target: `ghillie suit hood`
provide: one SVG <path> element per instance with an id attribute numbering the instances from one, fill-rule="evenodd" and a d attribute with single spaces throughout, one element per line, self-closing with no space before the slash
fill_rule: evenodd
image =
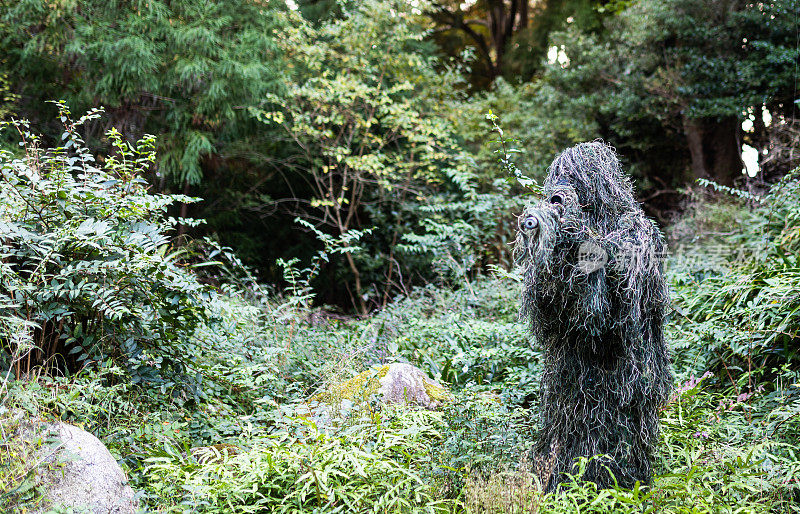
<path id="1" fill-rule="evenodd" d="M 616 482 L 629 488 L 637 481 L 648 484 L 652 475 L 650 459 L 659 434 L 658 409 L 665 404 L 671 390 L 672 378 L 663 329 L 668 293 L 663 271 L 664 241 L 657 227 L 647 218 L 634 198 L 630 180 L 624 175 L 614 149 L 601 142 L 589 142 L 565 150 L 553 162 L 544 185 L 544 200 L 525 209 L 520 218 L 515 257 L 525 272 L 521 316 L 528 321 L 536 341 L 544 350 L 544 368 L 541 387 L 541 427 L 536 449 L 537 472 L 546 491 L 552 490 L 569 477 L 577 457 L 595 458 L 588 463 L 584 478 L 605 487 Z"/>

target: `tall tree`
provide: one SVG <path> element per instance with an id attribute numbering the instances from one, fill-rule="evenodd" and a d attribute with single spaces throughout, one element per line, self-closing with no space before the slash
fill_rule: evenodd
<path id="1" fill-rule="evenodd" d="M 744 0 L 641 0 L 622 13 L 614 39 L 617 59 L 627 71 L 616 77 L 605 77 L 610 82 L 618 81 L 620 95 L 624 88 L 647 97 L 651 112 L 677 127 L 683 134 L 690 157 L 692 176 L 708 178 L 730 185 L 742 172 L 741 148 L 746 135 L 740 127 L 747 110 L 760 112 L 765 108 L 779 118 L 790 114 L 798 94 L 798 84 L 793 75 L 799 59 L 796 39 L 798 0 L 781 0 L 754 3 Z M 756 145 L 757 135 L 749 141 Z"/>
<path id="2" fill-rule="evenodd" d="M 286 7 L 279 2 L 224 0 L 197 2 L 186 0 L 155 0 L 133 3 L 122 0 L 80 0 L 72 2 L 51 2 L 43 0 L 8 0 L 0 19 L 0 47 L 5 58 L 2 62 L 14 92 L 21 94 L 21 113 L 33 118 L 50 114 L 39 112 L 44 100 L 65 99 L 75 112 L 101 105 L 107 109 L 107 121 L 133 142 L 146 132 L 159 135 L 158 168 L 163 184 L 196 185 L 202 180 L 204 167 L 219 166 L 219 158 L 226 155 L 230 142 L 242 136 L 253 121 L 244 109 L 274 91 L 281 68 L 274 37 Z M 108 127 L 97 124 L 90 128 L 90 141 L 103 134 Z"/>
<path id="3" fill-rule="evenodd" d="M 294 149 L 298 158 L 285 166 L 293 172 L 291 181 L 309 185 L 310 197 L 275 199 L 294 208 L 294 213 L 322 230 L 342 237 L 353 229 L 371 228 L 376 220 L 382 219 L 389 234 L 377 234 L 365 243 L 366 255 L 359 256 L 350 251 L 343 252 L 350 277 L 345 282 L 354 307 L 366 314 L 370 298 L 380 293 L 371 289 L 364 269 L 373 273 L 384 271 L 388 281 L 399 267 L 394 249 L 410 219 L 420 215 L 406 211 L 408 202 L 414 202 L 414 209 L 440 186 L 465 175 L 466 164 L 453 140 L 453 125 L 436 112 L 440 104 L 453 98 L 452 75 L 438 72 L 432 50 L 418 51 L 425 31 L 407 3 L 396 0 L 370 0 L 346 9 L 341 18 L 314 24 L 300 20 L 295 28 L 286 32 L 281 43 L 294 66 L 286 76 L 285 94 L 271 96 L 268 108 L 254 111 L 269 126 L 283 128 L 283 144 Z"/>
<path id="4" fill-rule="evenodd" d="M 665 192 L 689 179 L 701 177 L 729 185 L 742 175 L 742 143 L 748 143 L 764 155 L 767 126 L 755 123 L 754 132 L 744 132 L 740 125 L 748 112 L 760 113 L 765 109 L 771 114 L 775 123 L 785 123 L 797 109 L 798 83 L 795 73 L 799 63 L 796 17 L 800 7 L 800 0 L 779 0 L 755 3 L 739 0 L 639 0 L 608 21 L 604 33 L 587 34 L 574 28 L 553 35 L 552 44 L 564 50 L 564 59 L 548 65 L 544 79 L 561 98 L 558 103 L 578 103 L 590 109 L 599 125 L 600 135 L 622 149 L 636 164 L 639 172 Z"/>
<path id="5" fill-rule="evenodd" d="M 476 51 L 480 63 L 479 68 L 485 75 L 485 79 L 489 84 L 502 73 L 507 45 L 514 34 L 528 26 L 530 6 L 528 0 L 483 0 L 475 2 L 434 2 L 431 7 L 430 15 L 436 24 L 442 27 L 441 32 L 456 31 L 468 39 Z"/>
<path id="6" fill-rule="evenodd" d="M 599 28 L 600 13 L 596 8 L 598 2 L 591 0 L 549 0 L 543 1 L 521 0 L 481 0 L 466 2 L 455 0 L 431 2 L 427 12 L 435 26 L 433 37 L 444 53 L 455 58 L 460 58 L 466 49 L 474 52 L 475 60 L 470 63 L 471 82 L 476 89 L 487 89 L 499 75 L 516 80 L 529 80 L 540 68 L 541 62 L 547 52 L 548 38 L 551 31 L 561 28 L 566 22 L 575 23 L 586 30 Z"/>

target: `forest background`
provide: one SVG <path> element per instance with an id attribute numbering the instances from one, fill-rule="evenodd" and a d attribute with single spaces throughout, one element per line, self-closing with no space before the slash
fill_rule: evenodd
<path id="1" fill-rule="evenodd" d="M 799 1 L 682 0 L 272 1 L 186 1 L 4 0 L 0 19 L 0 294 L 0 431 L 17 434 L 21 416 L 79 424 L 99 437 L 126 471 L 142 508 L 168 512 L 324 511 L 557 512 L 589 511 L 764 512 L 800 511 L 800 358 L 800 106 Z M 601 491 L 579 481 L 559 495 L 541 495 L 525 457 L 536 437 L 540 351 L 516 316 L 520 288 L 511 253 L 521 206 L 532 200 L 552 158 L 567 146 L 599 137 L 616 147 L 646 212 L 664 231 L 672 249 L 666 265 L 672 295 L 666 327 L 677 385 L 662 415 L 653 487 Z M 441 411 L 353 408 L 326 425 L 308 414 L 308 401 L 398 360 L 414 364 L 449 388 L 452 396 Z M 42 501 L 45 492 L 37 482 L 36 444 L 7 444 L 0 445 L 0 508 L 19 511 Z M 227 449 L 221 460 L 199 461 L 191 451 L 198 447 Z"/>
<path id="2" fill-rule="evenodd" d="M 286 286 L 278 258 L 308 260 L 320 247 L 314 232 L 293 222 L 299 217 L 334 237 L 352 230 L 373 229 L 357 255 L 347 252 L 326 263 L 317 280 L 320 302 L 364 314 L 418 284 L 474 274 L 490 264 L 507 264 L 514 222 L 525 192 L 498 164 L 486 112 L 494 109 L 519 152 L 511 157 L 532 178 L 541 179 L 556 152 L 575 143 L 600 137 L 618 148 L 649 214 L 665 226 L 681 211 L 686 189 L 698 178 L 759 189 L 794 166 L 797 109 L 796 2 L 680 1 L 598 2 L 594 1 L 344 2 L 324 1 L 278 2 L 7 2 L 2 18 L 4 113 L 28 119 L 44 133 L 46 145 L 61 141 L 54 100 L 64 100 L 75 114 L 103 106 L 106 115 L 87 124 L 85 139 L 90 150 L 105 156 L 112 150 L 105 134 L 112 126 L 128 141 L 155 134 L 157 161 L 146 177 L 154 192 L 183 194 L 203 200 L 177 206 L 174 215 L 205 220 L 199 227 L 178 226 L 178 235 L 211 236 L 235 251 L 264 281 Z M 750 161 L 754 177 L 743 175 L 742 147 Z"/>

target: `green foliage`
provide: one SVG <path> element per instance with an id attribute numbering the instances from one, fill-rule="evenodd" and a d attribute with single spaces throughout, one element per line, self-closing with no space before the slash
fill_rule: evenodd
<path id="1" fill-rule="evenodd" d="M 598 489 L 579 480 L 587 462 L 577 462 L 575 481 L 556 494 L 541 494 L 526 455 L 536 435 L 540 355 L 517 319 L 519 284 L 508 255 L 520 202 L 557 152 L 574 143 L 602 135 L 617 146 L 647 185 L 666 189 L 688 173 L 683 117 L 735 116 L 764 107 L 779 121 L 792 115 L 795 0 L 759 4 L 733 2 L 730 15 L 720 16 L 721 3 L 690 0 L 611 2 L 543 2 L 532 25 L 509 42 L 504 68 L 533 81 L 495 80 L 492 88 L 467 98 L 461 70 L 439 60 L 418 4 L 388 0 L 357 2 L 301 1 L 299 14 L 279 2 L 121 2 L 14 0 L 0 16 L 0 118 L 17 112 L 49 119 L 41 99 L 64 98 L 75 107 L 107 105 L 107 118 L 95 111 L 74 122 L 66 110 L 37 137 L 25 122 L 7 123 L 3 143 L 23 143 L 0 153 L 0 455 L 0 510 L 30 509 L 44 492 L 34 486 L 36 444 L 9 445 L 22 416 L 77 423 L 101 438 L 126 471 L 146 511 L 589 512 L 798 512 L 800 418 L 797 328 L 800 324 L 800 191 L 795 173 L 762 197 L 731 189 L 736 199 L 698 203 L 674 230 L 675 253 L 669 263 L 674 309 L 668 327 L 679 392 L 661 413 L 663 428 L 652 487 Z M 440 413 L 385 406 L 318 427 L 311 399 L 328 385 L 397 360 L 417 365 L 455 393 Z M 172 247 L 169 240 L 178 224 L 200 233 L 206 229 L 174 216 L 192 197 L 155 194 L 144 179 L 160 191 L 187 183 L 204 196 L 214 238 Z M 366 314 L 356 319 L 318 307 L 344 298 Z M 767 143 L 763 126 L 743 138 L 761 151 Z M 282 290 L 260 283 L 256 273 L 286 287 Z M 540 62 L 551 46 L 557 51 L 553 62 Z M 494 279 L 481 274 L 499 263 Z M 237 254 L 260 269 L 245 268 Z"/>
<path id="2" fill-rule="evenodd" d="M 778 128 L 765 126 L 761 114 L 763 108 L 776 120 L 794 117 L 796 55 L 795 26 L 796 0 L 760 3 L 687 0 L 652 1 L 644 0 L 610 7 L 620 13 L 606 18 L 603 31 L 587 31 L 573 25 L 551 35 L 551 48 L 559 55 L 545 65 L 541 80 L 533 86 L 541 90 L 551 115 L 538 118 L 557 127 L 578 127 L 592 130 L 588 136 L 583 132 L 581 138 L 602 137 L 616 147 L 631 163 L 631 168 L 646 189 L 657 189 L 659 196 L 677 193 L 669 188 L 684 185 L 688 179 L 704 176 L 727 181 L 740 176 L 741 164 L 739 158 L 743 142 L 760 151 L 760 160 L 766 161 L 763 151 L 780 152 L 774 145 L 769 147 L 770 133 Z M 748 112 L 753 113 L 754 129 L 743 133 L 740 124 Z M 677 197 L 658 198 L 674 207 Z M 778 169 L 780 176 L 788 170 Z"/>
<path id="3" fill-rule="evenodd" d="M 328 262 L 333 255 L 350 254 L 358 252 L 361 248 L 355 245 L 364 235 L 368 235 L 372 230 L 349 230 L 336 238 L 322 232 L 308 222 L 299 218 L 294 221 L 314 233 L 324 248 L 315 255 L 307 267 L 301 269 L 296 267 L 300 260 L 296 258 L 287 260 L 278 259 L 277 264 L 283 269 L 284 279 L 288 285 L 285 290 L 286 301 L 275 310 L 289 310 L 288 318 L 295 318 L 297 314 L 296 309 L 310 310 L 315 294 L 310 283 L 319 275 L 321 267 Z"/>
<path id="4" fill-rule="evenodd" d="M 662 421 L 664 425 L 663 444 L 659 450 L 660 472 L 650 493 L 654 509 L 681 512 L 689 506 L 695 506 L 699 512 L 716 512 L 720 505 L 742 506 L 742 512 L 768 512 L 788 508 L 794 491 L 787 478 L 795 473 L 798 463 L 782 429 L 779 405 L 759 394 L 727 396 L 706 389 L 704 381 L 710 373 L 699 379 L 690 379 L 679 388 L 677 396 L 665 411 Z M 778 395 L 793 394 L 787 389 L 780 389 Z"/>
<path id="5" fill-rule="evenodd" d="M 279 72 L 279 58 L 272 32 L 280 27 L 280 3 L 251 1 L 177 2 L 153 1 L 140 4 L 87 0 L 54 4 L 39 0 L 22 0 L 6 3 L 0 22 L 4 55 L 3 66 L 11 83 L 37 106 L 29 117 L 39 117 L 39 105 L 50 98 L 64 98 L 75 111 L 102 106 L 108 107 L 110 121 L 131 143 L 147 132 L 159 135 L 158 170 L 177 183 L 199 183 L 203 176 L 202 159 L 231 150 L 235 146 L 230 139 L 243 134 L 249 119 L 244 108 L 274 90 Z M 100 137 L 102 129 L 99 124 L 89 124 L 90 133 Z"/>
<path id="6" fill-rule="evenodd" d="M 456 121 L 438 115 L 444 102 L 457 101 L 457 75 L 451 70 L 440 71 L 435 58 L 422 41 L 425 34 L 421 19 L 407 3 L 383 0 L 345 7 L 343 16 L 314 25 L 299 19 L 282 44 L 283 52 L 296 64 L 286 78 L 285 93 L 270 95 L 268 108 L 252 110 L 258 119 L 273 127 L 281 127 L 298 158 L 289 166 L 310 185 L 311 197 L 290 199 L 303 207 L 295 212 L 327 233 L 343 234 L 352 229 L 375 225 L 387 228 L 363 243 L 364 251 L 358 255 L 344 254 L 352 304 L 363 314 L 371 303 L 385 303 L 391 295 L 401 291 L 409 283 L 393 284 L 392 279 L 420 275 L 425 279 L 435 278 L 428 266 L 433 260 L 440 275 L 459 281 L 487 261 L 495 261 L 505 253 L 501 246 L 510 240 L 505 215 L 511 204 L 499 195 L 478 194 L 470 158 L 456 146 Z M 408 244 L 395 251 L 395 245 L 403 240 Z"/>
<path id="7" fill-rule="evenodd" d="M 497 167 L 498 153 L 503 160 L 504 153 L 498 151 L 497 143 L 486 135 L 491 128 L 495 133 L 491 120 L 486 120 L 485 113 L 491 112 L 502 117 L 502 126 L 506 135 L 502 136 L 513 142 L 504 161 L 512 164 L 523 174 L 538 182 L 542 181 L 554 156 L 567 147 L 597 137 L 600 130 L 594 115 L 595 98 L 566 98 L 561 88 L 546 81 L 528 82 L 517 85 L 499 78 L 489 90 L 476 95 L 467 103 L 454 103 L 449 115 L 460 122 L 459 131 L 465 146 L 475 158 L 479 185 L 485 189 L 496 179 L 516 175 L 505 168 L 505 163 Z M 519 195 L 528 189 L 524 187 L 511 189 Z"/>
<path id="8" fill-rule="evenodd" d="M 463 199 L 455 198 L 451 195 L 442 195 L 432 198 L 430 204 L 419 207 L 419 211 L 428 215 L 419 219 L 423 233 L 412 233 L 403 235 L 403 243 L 397 246 L 402 253 L 430 255 L 435 269 L 441 278 L 454 285 L 463 281 L 472 292 L 469 276 L 490 266 L 512 267 L 508 247 L 515 236 L 515 224 L 511 215 L 521 208 L 520 201 L 512 196 L 512 191 L 520 189 L 527 194 L 538 194 L 540 189 L 536 180 L 529 177 L 515 164 L 514 155 L 522 152 L 514 146 L 519 141 L 507 138 L 499 124 L 499 118 L 490 111 L 484 115 L 497 135 L 495 154 L 505 177 L 492 180 L 491 184 L 486 184 L 486 178 L 472 177 L 463 184 Z"/>
<path id="9" fill-rule="evenodd" d="M 328 234 L 376 228 L 358 255 L 346 253 L 323 265 L 313 285 L 328 284 L 315 302 L 364 311 L 384 306 L 395 295 L 440 277 L 444 283 L 466 284 L 489 265 L 509 264 L 506 248 L 513 225 L 509 193 L 494 184 L 508 173 L 498 166 L 484 112 L 502 113 L 503 128 L 520 142 L 512 161 L 527 176 L 538 180 L 554 154 L 579 141 L 603 137 L 619 149 L 655 203 L 674 209 L 691 160 L 684 121 L 725 119 L 732 166 L 738 166 L 738 144 L 743 141 L 759 150 L 763 166 L 775 168 L 782 151 L 770 135 L 794 115 L 795 22 L 796 0 L 759 3 L 686 0 L 642 1 L 438 2 L 417 4 L 387 0 L 365 2 L 303 1 L 299 3 L 215 0 L 199 5 L 185 1 L 152 1 L 141 5 L 91 0 L 55 3 L 38 0 L 13 0 L 0 16 L 0 117 L 17 111 L 41 127 L 47 146 L 57 146 L 61 132 L 42 102 L 61 97 L 75 110 L 106 106 L 107 121 L 87 120 L 85 140 L 97 156 L 115 151 L 103 135 L 111 125 L 131 144 L 147 133 L 156 134 L 157 162 L 146 176 L 158 191 L 177 191 L 206 198 L 202 204 L 180 207 L 182 215 L 206 218 L 206 227 L 179 227 L 180 235 L 213 236 L 254 267 L 261 279 L 285 286 L 278 258 L 309 260 L 318 251 L 312 230 L 298 231 L 290 221 L 299 216 Z M 487 44 L 491 76 L 477 77 L 483 64 L 466 69 L 462 50 L 481 41 Z M 467 75 L 492 86 L 467 97 Z M 754 131 L 742 134 L 737 125 L 744 115 L 753 119 Z M 776 119 L 771 129 L 758 120 L 763 107 Z M 440 8 L 456 15 L 445 20 L 427 15 Z"/>
<path id="10" fill-rule="evenodd" d="M 100 116 L 95 110 L 74 122 L 64 104 L 59 104 L 63 144 L 56 148 L 41 148 L 38 137 L 24 121 L 5 126 L 18 129 L 24 154 L 18 158 L 6 150 L 0 153 L 0 221 L 3 235 L 0 250 L 0 312 L 5 330 L 1 333 L 3 370 L 12 370 L 18 379 L 40 365 L 70 372 L 107 359 L 127 368 L 131 379 L 151 381 L 165 389 L 186 381 L 184 360 L 195 327 L 204 319 L 208 292 L 177 263 L 178 253 L 169 253 L 168 234 L 177 221 L 166 216 L 166 208 L 176 201 L 192 201 L 188 198 L 150 194 L 141 175 L 148 170 L 155 158 L 153 137 L 147 137 L 134 146 L 125 142 L 114 128 L 107 133 L 115 152 L 99 164 L 85 146 L 78 132 L 85 123 Z"/>
<path id="11" fill-rule="evenodd" d="M 467 510 L 473 512 L 544 512 L 548 513 L 585 512 L 656 512 L 689 513 L 795 511 L 797 489 L 793 479 L 799 465 L 795 449 L 788 438 L 796 428 L 786 430 L 782 422 L 787 421 L 782 402 L 749 396 L 728 397 L 706 390 L 698 379 L 692 379 L 680 387 L 678 394 L 662 414 L 663 429 L 656 462 L 656 474 L 651 487 L 635 487 L 629 490 L 618 487 L 600 490 L 592 483 L 581 482 L 580 477 L 587 465 L 584 459 L 574 467 L 575 482 L 566 484 L 561 492 L 544 495 L 540 493 L 533 475 L 526 469 L 507 467 L 501 475 L 470 477 L 465 486 Z M 793 394 L 784 388 L 780 395 Z"/>
<path id="12" fill-rule="evenodd" d="M 8 73 L 0 73 L 0 120 L 5 120 L 15 113 L 15 105 L 19 100 L 19 96 L 11 91 L 8 79 Z"/>
<path id="13" fill-rule="evenodd" d="M 151 486 L 161 499 L 158 509 L 167 512 L 182 512 L 188 509 L 203 512 L 260 512 L 266 509 L 273 512 L 321 511 L 332 512 L 370 511 L 375 512 L 406 512 L 425 507 L 427 512 L 436 511 L 435 491 L 417 471 L 431 465 L 424 440 L 437 437 L 435 417 L 424 412 L 385 413 L 380 422 L 353 426 L 335 434 L 327 434 L 301 419 L 287 419 L 288 426 L 269 437 L 250 440 L 248 448 L 204 465 L 175 448 L 165 447 L 162 454 L 147 458 L 145 472 L 149 477 Z"/>
<path id="14" fill-rule="evenodd" d="M 20 112 L 42 127 L 49 146 L 61 133 L 44 123 L 49 114 L 39 106 L 46 98 L 64 98 L 74 110 L 105 105 L 109 123 L 131 144 L 145 133 L 156 134 L 157 162 L 147 175 L 158 191 L 176 190 L 204 197 L 208 201 L 181 209 L 181 215 L 206 218 L 206 227 L 179 227 L 179 234 L 212 235 L 253 265 L 260 276 L 277 284 L 286 284 L 277 258 L 307 260 L 317 253 L 313 231 L 296 231 L 290 221 L 299 216 L 327 234 L 339 235 L 351 229 L 381 228 L 363 242 L 358 256 L 348 252 L 324 264 L 314 282 L 334 284 L 315 300 L 366 312 L 416 284 L 441 277 L 461 284 L 489 264 L 507 263 L 514 205 L 496 193 L 492 180 L 473 180 L 479 172 L 471 156 L 459 147 L 466 106 L 459 72 L 442 64 L 427 41 L 427 19 L 414 5 L 388 0 L 360 3 L 302 2 L 298 13 L 280 3 L 214 1 L 201 7 L 185 2 L 152 2 L 140 7 L 86 0 L 52 7 L 44 1 L 12 1 L 0 19 L 0 34 L 6 57 L 2 63 L 12 92 L 23 95 Z M 86 143 L 95 155 L 111 152 L 100 121 L 87 119 Z M 430 233 L 433 240 L 412 242 L 413 251 L 394 251 L 405 235 Z M 454 246 L 446 242 L 464 230 L 471 232 Z"/>
<path id="15" fill-rule="evenodd" d="M 678 109 L 687 111 L 683 115 L 692 118 L 739 116 L 748 108 L 766 103 L 773 109 L 776 103 L 793 100 L 794 72 L 796 60 L 795 22 L 799 3 L 795 0 L 783 0 L 760 4 L 737 2 L 686 0 L 640 1 L 621 13 L 620 22 L 624 34 L 615 37 L 615 45 L 625 42 L 618 55 L 627 57 L 632 74 L 621 80 L 644 89 L 661 109 L 664 116 L 673 116 Z M 630 66 L 631 55 L 637 60 Z"/>
<path id="16" fill-rule="evenodd" d="M 438 467 L 432 470 L 433 478 L 441 483 L 445 493 L 460 495 L 466 483 L 471 479 L 488 476 L 505 467 L 526 466 L 525 459 L 530 451 L 536 433 L 535 422 L 528 410 L 511 404 L 499 394 L 483 391 L 476 387 L 468 386 L 458 393 L 454 401 L 446 406 L 443 412 L 444 425 L 441 430 L 441 438 L 431 443 Z"/>
<path id="17" fill-rule="evenodd" d="M 800 402 L 797 371 L 786 370 L 761 392 L 743 395 L 723 389 L 724 381 L 709 376 L 684 382 L 661 416 L 664 429 L 656 458 L 656 475 L 652 488 L 598 490 L 579 480 L 558 494 L 541 495 L 524 456 L 535 435 L 536 409 L 517 394 L 535 389 L 537 355 L 530 352 L 524 327 L 514 321 L 519 287 L 506 279 L 481 279 L 474 283 L 474 296 L 464 288 L 450 291 L 430 287 L 390 306 L 378 316 L 359 321 L 316 320 L 303 312 L 295 322 L 293 344 L 285 346 L 291 324 L 272 317 L 267 306 L 280 300 L 256 301 L 249 292 L 228 288 L 228 296 L 215 296 L 208 305 L 212 319 L 195 331 L 198 351 L 192 357 L 198 367 L 218 379 L 203 386 L 206 396 L 194 404 L 180 402 L 116 379 L 123 370 L 103 366 L 69 378 L 41 378 L 38 382 L 11 382 L 9 406 L 27 406 L 42 415 L 55 414 L 70 422 L 84 421 L 120 458 L 147 508 L 174 511 L 317 510 L 326 512 L 358 505 L 360 510 L 471 512 L 574 512 L 577 508 L 591 512 L 752 512 L 791 511 L 798 492 L 792 478 L 800 471 L 793 443 L 800 434 Z M 338 426 L 316 427 L 302 415 L 315 388 L 337 376 L 352 377 L 371 363 L 400 355 L 423 367 L 454 361 L 448 374 L 457 397 L 441 413 L 383 408 L 368 418 L 354 418 Z M 680 341 L 673 342 L 680 367 L 686 360 Z M 218 457 L 198 449 L 216 445 Z"/>
<path id="18" fill-rule="evenodd" d="M 669 324 L 677 371 L 686 380 L 662 414 L 663 432 L 655 462 L 657 472 L 652 487 L 599 489 L 578 480 L 557 494 L 541 495 L 524 457 L 535 434 L 535 407 L 527 400 L 536 389 L 538 355 L 530 349 L 524 327 L 515 322 L 518 285 L 508 279 L 481 279 L 467 287 L 449 291 L 428 287 L 396 302 L 377 315 L 358 322 L 327 321 L 321 328 L 299 319 L 295 327 L 298 336 L 288 352 L 270 350 L 230 364 L 226 377 L 241 377 L 242 386 L 260 375 L 258 388 L 275 390 L 297 381 L 307 385 L 288 396 L 308 398 L 315 387 L 335 376 L 352 377 L 371 363 L 400 356 L 430 372 L 434 378 L 448 380 L 457 398 L 438 415 L 388 410 L 380 411 L 378 425 L 356 418 L 319 436 L 317 431 L 295 418 L 303 403 L 274 404 L 286 401 L 271 393 L 253 403 L 253 414 L 223 421 L 221 414 L 208 418 L 217 435 L 203 444 L 226 442 L 242 449 L 222 461 L 200 464 L 186 453 L 173 450 L 152 452 L 142 484 L 152 505 L 181 510 L 180 502 L 209 498 L 209 510 L 224 500 L 232 504 L 266 502 L 278 509 L 298 500 L 331 511 L 352 494 L 387 490 L 385 477 L 396 477 L 397 465 L 407 466 L 405 474 L 427 497 L 405 496 L 417 508 L 427 507 L 470 512 L 573 512 L 579 508 L 593 513 L 639 510 L 646 512 L 763 512 L 792 510 L 797 493 L 792 477 L 800 470 L 792 443 L 800 430 L 797 371 L 786 367 L 750 393 L 727 386 L 727 372 L 697 380 L 688 376 L 713 364 L 712 359 L 694 360 L 709 344 L 695 341 L 680 316 Z M 412 438 L 401 440 L 403 457 L 391 456 L 364 441 L 397 428 Z M 245 347 L 281 348 L 287 331 L 263 318 L 267 330 Z M 781 219 L 794 219 L 792 196 L 771 204 Z M 371 475 L 374 456 L 392 459 L 380 467 L 380 475 Z M 272 484 L 284 499 L 269 500 L 264 484 Z M 372 496 L 366 506 L 383 505 L 384 496 Z M 328 478 L 318 489 L 311 470 Z M 182 438 L 170 437 L 171 449 L 188 443 Z M 679 292 L 678 306 L 691 291 L 686 287 Z M 232 317 L 244 304 L 228 303 Z M 181 489 L 177 484 L 184 475 L 192 487 Z M 332 361 L 336 364 L 315 369 L 311 363 Z M 353 469 L 358 461 L 370 482 Z M 321 344 L 330 344 L 324 352 L 309 351 Z M 579 477 L 586 464 L 580 462 L 574 473 Z M 254 321 L 245 319 L 240 328 L 252 327 Z M 782 186 L 790 195 L 794 187 L 788 182 Z M 297 449 L 292 436 L 306 442 Z M 305 458 L 305 465 L 295 463 L 295 458 Z M 362 444 L 356 451 L 349 441 Z"/>
<path id="19" fill-rule="evenodd" d="M 32 464 L 36 462 L 37 454 L 44 442 L 41 438 L 34 438 L 12 445 L 5 443 L 25 428 L 25 421 L 19 412 L 12 412 L 5 408 L 0 411 L 0 427 L 3 431 L 4 439 L 3 449 L 0 453 L 0 502 L 0 508 L 7 509 L 12 505 L 28 503 L 36 498 L 35 483 L 35 472 L 36 466 Z"/>
<path id="20" fill-rule="evenodd" d="M 519 185 L 526 189 L 532 190 L 538 194 L 542 193 L 537 181 L 526 176 L 516 165 L 512 159 L 511 154 L 522 152 L 511 144 L 518 143 L 517 139 L 506 139 L 504 132 L 500 125 L 498 116 L 489 110 L 485 117 L 492 127 L 492 132 L 496 132 L 498 138 L 495 142 L 501 147 L 494 152 L 500 154 L 499 161 L 502 168 L 509 176 L 514 178 Z"/>
<path id="21" fill-rule="evenodd" d="M 509 197 L 507 184 L 499 180 L 494 183 L 495 192 L 479 193 L 474 189 L 469 189 L 462 198 L 451 195 L 443 195 L 431 198 L 427 204 L 418 207 L 419 221 L 419 232 L 404 234 L 397 248 L 401 255 L 423 255 L 442 283 L 454 286 L 464 284 L 471 290 L 470 278 L 490 264 L 511 265 L 509 246 L 514 237 L 513 212 L 519 208 L 519 200 Z M 428 275 L 432 280 L 435 276 Z"/>
<path id="22" fill-rule="evenodd" d="M 796 257 L 799 248 L 800 218 L 797 173 L 796 169 L 749 209 L 744 202 L 751 201 L 752 195 L 733 195 L 733 223 L 739 228 L 731 234 L 708 238 L 703 244 L 708 250 L 702 254 L 688 248 L 677 261 L 673 273 L 679 322 L 675 327 L 686 347 L 685 357 L 694 359 L 693 369 L 722 367 L 731 380 L 752 389 L 754 378 L 749 375 L 770 376 L 783 365 L 798 366 L 797 343 L 800 338 L 796 328 L 800 325 L 800 265 Z M 702 352 L 692 348 L 695 344 L 703 346 Z"/>
<path id="23" fill-rule="evenodd" d="M 503 389 L 506 397 L 521 401 L 530 390 L 537 368 L 538 352 L 530 347 L 524 326 L 516 322 L 515 295 L 520 294 L 517 284 L 510 285 L 498 279 L 488 280 L 484 278 L 479 281 L 471 291 L 465 288 L 452 291 L 442 291 L 432 287 L 417 289 L 410 297 L 399 299 L 375 317 L 375 323 L 380 324 L 378 344 L 391 354 L 400 356 L 420 367 L 434 378 L 462 387 L 471 384 L 482 386 L 484 390 Z"/>

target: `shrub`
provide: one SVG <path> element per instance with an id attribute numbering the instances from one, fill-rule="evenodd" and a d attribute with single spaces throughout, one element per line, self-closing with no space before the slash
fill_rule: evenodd
<path id="1" fill-rule="evenodd" d="M 800 170 L 794 170 L 762 198 L 732 189 L 732 200 L 727 200 L 722 207 L 712 205 L 712 211 L 727 219 L 726 230 L 717 232 L 717 237 L 706 237 L 700 244 L 684 248 L 672 262 L 673 292 L 678 318 L 672 328 L 687 372 L 701 373 L 706 369 L 720 370 L 732 381 L 742 379 L 751 391 L 757 382 L 749 373 L 766 374 L 770 379 L 781 365 L 788 364 L 795 370 L 800 365 L 797 350 L 800 339 L 800 264 L 797 257 L 800 246 Z M 700 223 L 709 223 L 701 216 Z"/>
<path id="2" fill-rule="evenodd" d="M 23 120 L 3 125 L 16 128 L 21 137 L 22 155 L 18 157 L 6 150 L 0 151 L 0 318 L 3 322 L 0 337 L 0 363 L 18 378 L 31 372 L 36 365 L 70 372 L 108 358 L 124 367 L 132 382 L 145 381 L 160 385 L 163 390 L 186 380 L 189 369 L 183 359 L 191 353 L 193 329 L 206 317 L 203 302 L 209 299 L 209 292 L 178 262 L 179 252 L 170 252 L 168 234 L 178 221 L 167 216 L 167 208 L 175 201 L 191 201 L 185 197 L 150 194 L 141 174 L 148 170 L 155 157 L 153 150 L 154 138 L 148 136 L 133 145 L 124 142 L 121 135 L 113 128 L 106 134 L 115 152 L 104 158 L 95 158 L 86 148 L 79 134 L 82 124 L 101 115 L 97 109 L 73 122 L 65 105 L 59 103 L 63 145 L 43 149 L 40 139 Z"/>

